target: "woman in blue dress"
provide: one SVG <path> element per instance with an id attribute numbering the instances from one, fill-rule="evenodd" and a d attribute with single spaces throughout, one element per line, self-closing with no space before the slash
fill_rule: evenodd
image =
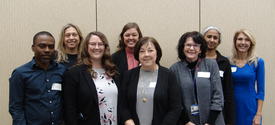
<path id="1" fill-rule="evenodd" d="M 231 66 L 232 74 L 234 85 L 234 95 L 236 106 L 235 111 L 236 109 L 236 125 L 260 125 L 262 116 L 262 110 L 264 98 L 264 88 L 265 80 L 264 61 L 263 59 L 255 56 L 255 44 L 256 46 L 255 40 L 249 31 L 245 30 L 240 30 L 235 33 L 234 38 L 233 57 L 232 55 L 231 61 L 232 65 Z"/>

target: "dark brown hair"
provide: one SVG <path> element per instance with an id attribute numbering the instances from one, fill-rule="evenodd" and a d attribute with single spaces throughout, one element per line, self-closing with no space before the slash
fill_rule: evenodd
<path id="1" fill-rule="evenodd" d="M 183 34 L 179 40 L 177 47 L 178 54 L 178 58 L 182 61 L 186 60 L 186 57 L 183 51 L 183 49 L 185 46 L 186 40 L 190 37 L 192 38 L 194 42 L 201 45 L 200 47 L 201 53 L 199 54 L 199 58 L 205 58 L 206 55 L 205 55 L 207 48 L 206 42 L 204 38 L 201 33 L 200 33 L 196 31 L 191 31 L 193 32 L 187 32 Z"/>
<path id="2" fill-rule="evenodd" d="M 140 29 L 137 23 L 133 22 L 129 22 L 131 23 L 127 23 L 126 26 L 125 24 L 120 34 L 120 37 L 118 46 L 117 46 L 119 50 L 124 49 L 125 49 L 124 39 L 123 36 L 125 32 L 129 29 L 134 28 L 137 30 L 139 37 L 139 39 L 142 38 L 142 34 Z"/>
<path id="3" fill-rule="evenodd" d="M 134 56 L 136 60 L 139 60 L 139 52 L 141 48 L 144 44 L 149 43 L 149 42 L 153 44 L 155 48 L 157 53 L 156 64 L 159 64 L 159 62 L 162 56 L 162 51 L 160 46 L 157 41 L 157 40 L 152 37 L 144 37 L 140 39 L 136 44 L 134 50 Z"/>

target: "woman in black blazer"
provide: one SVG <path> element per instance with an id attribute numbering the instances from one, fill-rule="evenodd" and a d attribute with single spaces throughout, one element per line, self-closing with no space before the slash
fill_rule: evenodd
<path id="1" fill-rule="evenodd" d="M 64 83 L 63 85 L 64 99 L 65 121 L 66 125 L 119 125 L 119 116 L 117 115 L 119 111 L 118 106 L 119 101 L 118 97 L 119 87 L 117 73 L 115 69 L 115 65 L 111 62 L 110 49 L 105 35 L 99 32 L 90 32 L 87 36 L 82 45 L 80 56 L 79 64 L 69 69 L 64 75 Z"/>
<path id="2" fill-rule="evenodd" d="M 123 78 L 122 89 L 122 108 L 121 117 L 123 125 L 176 125 L 182 110 L 181 101 L 181 96 L 180 87 L 176 81 L 174 74 L 168 69 L 159 65 L 160 60 L 162 55 L 161 49 L 159 45 L 155 39 L 151 37 L 145 37 L 140 39 L 135 48 L 134 53 L 136 59 L 140 61 L 141 66 L 126 72 Z"/>
<path id="3" fill-rule="evenodd" d="M 116 52 L 112 55 L 112 59 L 116 66 L 117 66 L 118 70 L 121 75 L 122 77 L 124 72 L 129 70 L 138 66 L 138 62 L 134 57 L 134 48 L 137 42 L 141 37 L 142 39 L 142 34 L 140 29 L 137 23 L 131 22 L 124 25 L 124 26 L 121 33 L 120 34 L 120 38 L 118 46 L 118 51 Z"/>

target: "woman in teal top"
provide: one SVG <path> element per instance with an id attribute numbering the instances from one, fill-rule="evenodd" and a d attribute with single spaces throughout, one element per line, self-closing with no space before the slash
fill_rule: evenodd
<path id="1" fill-rule="evenodd" d="M 232 65 L 231 66 L 232 74 L 234 85 L 234 92 L 236 109 L 236 125 L 261 125 L 262 110 L 264 98 L 265 71 L 264 70 L 264 60 L 255 56 L 254 52 L 255 48 L 255 40 L 251 34 L 246 30 L 240 30 L 235 33 L 234 38 L 233 57 L 232 55 L 231 61 Z M 255 88 L 256 85 L 256 90 Z"/>

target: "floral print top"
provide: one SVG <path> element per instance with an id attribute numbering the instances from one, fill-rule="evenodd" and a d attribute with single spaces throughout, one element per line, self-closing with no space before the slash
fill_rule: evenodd
<path id="1" fill-rule="evenodd" d="M 93 69 L 97 74 L 96 76 L 98 77 L 94 78 L 93 78 L 97 91 L 99 108 L 100 114 L 100 119 L 101 125 L 117 125 L 117 106 L 118 94 L 118 90 L 116 85 L 113 79 L 107 76 L 104 69 Z"/>

